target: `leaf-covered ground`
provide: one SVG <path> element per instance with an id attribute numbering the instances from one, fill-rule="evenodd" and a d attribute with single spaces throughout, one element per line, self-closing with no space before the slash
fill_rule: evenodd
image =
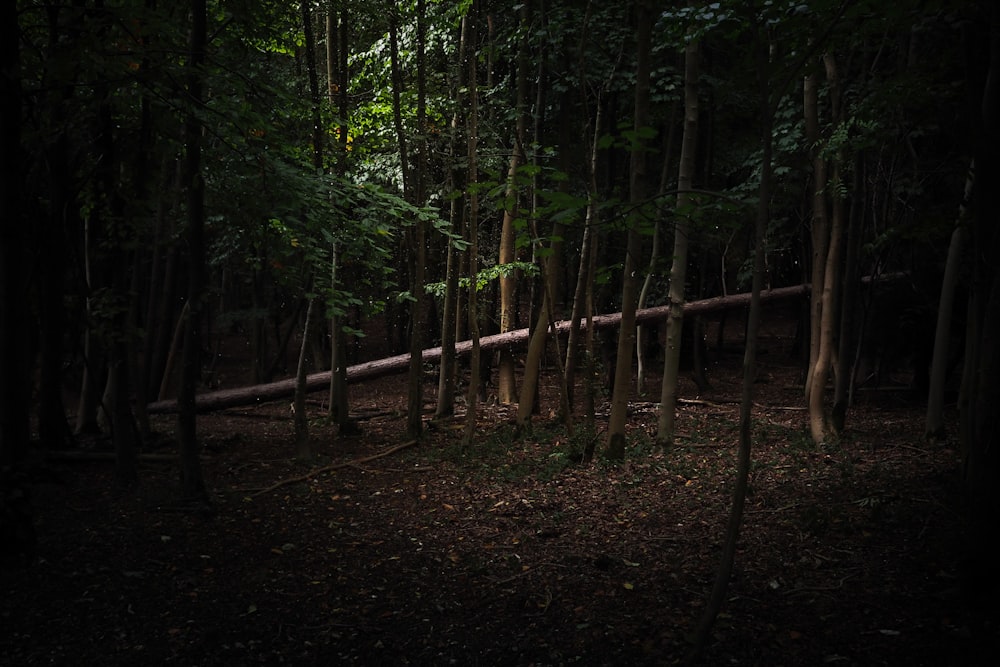
<path id="1" fill-rule="evenodd" d="M 572 436 L 544 414 L 529 437 L 514 438 L 507 407 L 482 405 L 477 440 L 465 451 L 459 445 L 462 419 L 434 424 L 421 443 L 358 463 L 402 443 L 404 395 L 401 377 L 353 387 L 351 401 L 365 433 L 336 439 L 316 403 L 312 428 L 317 459 L 308 465 L 291 460 L 293 427 L 287 402 L 206 415 L 199 422 L 212 501 L 210 511 L 175 504 L 176 471 L 170 461 L 143 461 L 141 487 L 133 496 L 112 493 L 108 461 L 49 461 L 37 473 L 39 560 L 28 570 L 0 575 L 0 664 L 361 665 L 672 665 L 681 662 L 713 581 L 734 482 L 740 355 L 714 355 L 710 377 L 717 391 L 701 398 L 684 382 L 677 447 L 667 454 L 652 448 L 656 404 L 636 400 L 631 417 L 632 445 L 622 463 L 574 464 L 575 454 L 593 437 L 603 447 L 604 419 L 589 431 L 580 419 Z M 752 486 L 728 598 L 703 663 L 713 665 L 988 665 L 996 655 L 997 616 L 968 610 L 957 593 L 962 535 L 957 452 L 953 444 L 929 445 L 922 438 L 922 407 L 901 391 L 861 392 L 845 439 L 819 449 L 808 440 L 797 369 L 787 354 L 787 339 L 771 338 L 757 377 Z M 162 417 L 155 426 L 169 436 L 174 422 Z M 548 386 L 543 405 L 557 405 Z"/>

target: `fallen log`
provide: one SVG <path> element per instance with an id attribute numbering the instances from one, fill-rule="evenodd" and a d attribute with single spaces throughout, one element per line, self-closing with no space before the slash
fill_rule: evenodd
<path id="1" fill-rule="evenodd" d="M 257 404 L 293 396 L 296 382 L 295 377 L 269 383 L 209 392 L 196 395 L 196 410 L 203 413 L 233 407 Z M 410 354 L 403 354 L 350 366 L 347 370 L 347 382 L 355 383 L 395 374 L 405 373 L 409 366 Z M 689 302 L 684 305 L 685 315 L 700 314 L 748 306 L 750 301 L 750 292 Z M 526 328 L 480 338 L 481 351 L 487 351 L 507 346 L 526 345 L 531 331 Z M 761 293 L 762 302 L 776 301 L 809 294 L 809 284 L 773 289 Z M 669 304 L 640 310 L 635 315 L 638 324 L 662 320 L 669 314 Z M 332 372 L 328 370 L 307 375 L 305 388 L 310 392 L 328 389 Z M 592 321 L 595 331 L 620 326 L 621 313 L 593 316 Z M 175 398 L 148 403 L 147 410 L 150 414 L 174 413 L 178 410 Z M 423 349 L 422 358 L 424 363 L 438 362 L 442 354 L 442 347 Z M 456 343 L 456 356 L 468 355 L 472 348 L 471 340 Z M 572 322 L 567 320 L 556 323 L 556 329 L 561 334 L 569 333 Z M 586 321 L 582 320 L 580 328 L 586 328 Z"/>

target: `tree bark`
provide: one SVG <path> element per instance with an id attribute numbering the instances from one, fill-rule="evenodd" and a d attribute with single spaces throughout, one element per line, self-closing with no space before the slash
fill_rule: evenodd
<path id="1" fill-rule="evenodd" d="M 820 141 L 818 93 L 818 74 L 812 70 L 804 79 L 803 90 L 803 100 L 806 140 L 812 164 L 812 202 L 811 235 L 812 248 L 811 283 L 814 287 L 810 307 L 809 359 L 805 383 L 805 396 L 808 402 L 812 383 L 813 371 L 817 360 L 821 335 L 820 330 L 822 319 L 822 290 L 828 245 L 830 236 L 825 193 L 827 183 L 826 162 L 820 152 Z"/>
<path id="2" fill-rule="evenodd" d="M 682 333 L 687 272 L 688 242 L 691 228 L 690 215 L 694 201 L 690 194 L 696 167 L 699 105 L 698 92 L 699 66 L 699 42 L 692 39 L 687 46 L 685 54 L 685 102 L 684 129 L 678 175 L 673 257 L 670 275 L 669 292 L 670 314 L 666 321 L 666 338 L 661 393 L 661 407 L 658 421 L 657 444 L 665 448 L 672 447 L 674 439 L 677 394 L 682 338 Z"/>
<path id="3" fill-rule="evenodd" d="M 65 315 L 64 300 L 66 269 L 69 257 L 67 231 L 80 226 L 79 205 L 75 200 L 67 116 L 74 103 L 74 71 L 54 67 L 46 76 L 43 87 L 48 90 L 48 101 L 51 105 L 49 120 L 54 137 L 49 141 L 45 159 L 48 170 L 48 211 L 41 221 L 38 243 L 38 316 L 41 328 L 37 348 L 39 353 L 38 420 L 39 438 L 45 448 L 61 448 L 71 439 L 62 393 L 63 337 L 65 333 Z M 50 7 L 48 55 L 55 61 L 63 58 L 71 62 L 68 52 L 78 46 L 78 8 Z M 70 9 L 71 14 L 65 19 L 62 9 Z"/>
<path id="4" fill-rule="evenodd" d="M 184 130 L 186 147 L 184 182 L 187 192 L 187 206 L 188 226 L 187 241 L 189 260 L 188 317 L 185 321 L 181 385 L 178 401 L 178 436 L 181 479 L 180 492 L 183 499 L 197 502 L 207 502 L 207 495 L 200 463 L 200 444 L 197 437 L 196 385 L 200 374 L 201 338 L 201 319 L 204 296 L 205 274 L 204 205 L 204 182 L 201 172 L 201 141 L 202 127 L 196 111 L 192 107 L 187 113 Z M 206 0 L 191 0 L 191 15 L 192 19 L 187 67 L 187 90 L 190 106 L 195 107 L 202 105 L 203 85 L 201 69 L 206 59 L 207 33 L 207 17 Z"/>
<path id="5" fill-rule="evenodd" d="M 427 337 L 426 327 L 428 299 L 425 290 L 426 240 L 426 223 L 418 216 L 408 233 L 412 239 L 411 252 L 412 297 L 410 353 L 411 357 L 408 380 L 407 437 L 417 440 L 423 433 L 423 368 L 419 358 Z M 420 139 L 418 143 L 418 156 L 414 170 L 411 203 L 417 206 L 423 206 L 425 202 L 425 177 L 427 153 L 426 128 L 426 64 L 425 43 L 426 33 L 424 0 L 417 0 L 417 46 L 416 50 L 417 66 L 417 101 L 416 120 Z M 401 136 L 401 149 L 404 144 Z"/>
<path id="6" fill-rule="evenodd" d="M 467 409 L 465 429 L 462 440 L 462 448 L 470 447 L 475 432 L 478 402 L 481 344 L 479 333 L 478 300 L 478 254 L 479 250 L 478 227 L 479 206 L 478 201 L 478 107 L 477 70 L 478 50 L 475 46 L 477 33 L 476 16 L 479 8 L 477 0 L 473 0 L 468 13 L 464 19 L 465 39 L 468 49 L 468 72 L 469 110 L 466 123 L 467 128 L 468 200 L 469 209 L 466 235 L 469 245 L 468 253 L 469 283 L 467 310 L 469 331 L 471 340 L 471 376 L 466 395 Z"/>
<path id="7" fill-rule="evenodd" d="M 501 228 L 498 264 L 502 266 L 514 262 L 516 233 L 514 223 L 517 216 L 519 187 L 517 181 L 519 168 L 524 159 L 524 149 L 527 125 L 528 11 L 528 2 L 521 6 L 520 19 L 520 35 L 518 43 L 515 104 L 516 124 L 508 169 L 504 211 Z M 517 276 L 510 271 L 500 276 L 500 332 L 503 333 L 514 329 L 517 316 Z M 499 353 L 497 392 L 499 403 L 512 404 L 517 398 L 515 376 L 515 362 L 512 350 L 502 348 Z"/>
<path id="8" fill-rule="evenodd" d="M 631 219 L 627 233 L 626 254 L 624 261 L 622 295 L 622 322 L 620 328 L 607 438 L 606 453 L 610 459 L 617 460 L 624 459 L 628 402 L 632 386 L 632 358 L 635 350 L 638 291 L 637 269 L 641 258 L 642 244 L 638 219 Z M 650 3 L 646 0 L 640 0 L 636 4 L 636 80 L 634 98 L 634 128 L 637 142 L 640 132 L 648 125 L 650 88 L 650 62 L 652 13 Z M 630 161 L 630 203 L 635 210 L 645 201 L 646 162 L 643 146 L 632 146 Z"/>
<path id="9" fill-rule="evenodd" d="M 460 300 L 459 279 L 461 258 L 450 238 L 445 245 L 445 290 L 442 311 L 442 354 L 439 370 L 437 404 L 435 410 L 435 418 L 447 417 L 454 414 L 456 380 L 456 359 L 455 344 L 458 337 L 460 317 Z M 466 35 L 464 28 L 460 31 L 456 65 L 454 72 L 454 94 L 456 101 L 456 110 L 452 116 L 450 127 L 451 166 L 447 171 L 447 181 L 450 192 L 455 195 L 451 197 L 449 217 L 453 233 L 463 234 L 465 225 L 464 189 L 458 157 L 463 151 L 461 134 L 462 116 L 459 110 L 463 105 L 463 94 L 465 73 Z"/>
<path id="10" fill-rule="evenodd" d="M 324 134 L 320 111 L 320 96 L 316 57 L 316 44 L 309 0 L 301 0 L 300 6 L 305 42 L 305 52 L 310 100 L 312 151 L 312 162 L 314 171 L 319 174 L 323 169 L 323 152 Z"/>
<path id="11" fill-rule="evenodd" d="M 294 425 L 296 457 L 301 460 L 308 460 L 312 458 L 312 452 L 309 437 L 309 426 L 306 405 L 307 386 L 306 381 L 307 374 L 306 370 L 308 342 L 311 334 L 316 298 L 311 297 L 306 312 L 296 370 L 293 408 L 294 406 Z"/>
<path id="12" fill-rule="evenodd" d="M 582 235 L 576 287 L 575 287 L 570 320 L 571 326 L 567 342 L 564 369 L 565 384 L 567 388 L 567 400 L 570 410 L 574 405 L 574 390 L 576 369 L 580 351 L 579 338 L 581 318 L 585 316 L 589 319 L 593 314 L 591 309 L 593 305 L 592 296 L 593 273 L 590 261 L 596 250 L 596 236 L 593 232 L 597 217 L 597 188 L 596 173 L 599 150 L 598 138 L 600 134 L 602 116 L 598 102 L 590 144 L 590 152 L 587 164 L 588 190 L 588 203 L 585 215 L 584 230 Z"/>
<path id="13" fill-rule="evenodd" d="M 967 514 L 967 552 L 962 585 L 973 603 L 986 607 L 995 603 L 1000 584 L 995 576 L 995 535 L 1000 516 L 1000 489 L 996 482 L 1000 474 L 1000 356 L 1000 230 L 996 222 L 997 194 L 1000 190 L 1000 81 L 1000 10 L 994 2 L 984 8 L 989 17 L 987 34 L 975 35 L 978 26 L 969 28 L 968 42 L 983 40 L 988 47 L 988 66 L 973 58 L 981 53 L 971 47 L 968 66 L 973 128 L 972 138 L 975 149 L 976 184 L 973 195 L 972 243 L 976 249 L 968 314 L 970 338 L 966 350 L 966 375 L 960 417 L 963 427 L 963 467 Z"/>
<path id="14" fill-rule="evenodd" d="M 21 134 L 22 94 L 17 3 L 7 2 L 0 5 L 0 379 L 0 503 L 5 509 L 0 515 L 0 569 L 24 565 L 33 559 L 35 548 L 34 514 L 30 496 L 31 486 L 22 468 L 30 437 L 30 407 L 31 385 L 29 365 L 29 314 L 26 296 L 28 292 L 28 261 L 25 249 L 29 247 L 25 222 L 22 216 L 21 187 L 23 180 Z"/>
<path id="15" fill-rule="evenodd" d="M 836 433 L 826 411 L 826 386 L 835 361 L 835 336 L 838 312 L 837 308 L 842 267 L 840 261 L 843 243 L 844 215 L 845 208 L 841 191 L 841 150 L 838 148 L 832 160 L 829 183 L 818 181 L 814 184 L 816 195 L 816 205 L 825 208 L 827 195 L 832 201 L 829 234 L 824 261 L 822 288 L 814 283 L 813 299 L 820 298 L 820 316 L 819 341 L 815 361 L 807 382 L 811 436 L 816 444 L 820 444 Z M 839 103 L 840 88 L 835 59 L 827 53 L 824 57 L 828 82 L 832 119 L 835 125 L 841 121 Z"/>
<path id="16" fill-rule="evenodd" d="M 337 44 L 336 69 L 338 77 L 336 85 L 331 82 L 330 97 L 336 95 L 339 115 L 337 157 L 336 171 L 342 179 L 347 173 L 348 153 L 348 131 L 349 98 L 347 93 L 349 81 L 348 56 L 349 28 L 348 2 L 342 2 L 339 19 L 335 30 L 331 24 L 334 20 L 328 18 L 328 41 L 335 35 Z M 355 433 L 357 429 L 349 414 L 349 394 L 347 378 L 347 335 L 344 331 L 340 316 L 333 314 L 330 318 L 331 370 L 328 389 L 328 414 L 338 426 L 339 432 L 343 434 Z M 336 242 L 332 247 L 331 270 L 331 289 L 335 289 L 338 281 L 339 261 Z"/>
<path id="17" fill-rule="evenodd" d="M 858 297 L 860 282 L 859 268 L 865 200 L 863 171 L 864 157 L 860 153 L 855 156 L 854 183 L 848 223 L 847 236 L 844 244 L 845 254 L 842 279 L 840 283 L 840 317 L 835 380 L 834 398 L 831 416 L 831 423 L 835 432 L 842 432 L 846 425 L 846 416 L 853 397 L 854 380 L 859 336 L 856 334 Z"/>
<path id="18" fill-rule="evenodd" d="M 663 217 L 659 213 L 656 217 L 647 272 L 640 292 L 637 306 L 639 310 L 645 309 L 650 288 L 660 262 L 660 253 L 662 242 Z M 676 119 L 679 103 L 675 101 L 672 106 L 668 123 L 668 132 L 663 149 L 663 160 L 658 194 L 662 196 L 667 192 L 669 173 L 676 131 Z M 640 394 L 644 394 L 646 390 L 646 377 L 645 348 L 646 334 L 645 327 L 637 324 L 636 339 L 637 379 L 637 387 Z"/>
<path id="19" fill-rule="evenodd" d="M 958 285 L 962 259 L 968 235 L 968 208 L 974 194 L 975 178 L 974 174 L 975 164 L 974 158 L 970 164 L 957 222 L 951 236 L 938 307 L 928 397 L 925 432 L 929 439 L 940 439 L 944 434 L 944 422 L 943 415 L 945 386 L 948 367 L 951 329 L 956 289 Z"/>

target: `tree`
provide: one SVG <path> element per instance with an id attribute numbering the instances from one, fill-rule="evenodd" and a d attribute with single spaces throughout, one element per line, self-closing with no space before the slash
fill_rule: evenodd
<path id="1" fill-rule="evenodd" d="M 204 201 L 204 180 L 201 170 L 201 137 L 203 128 L 198 113 L 198 107 L 203 104 L 203 66 L 206 60 L 207 34 L 207 13 L 206 0 L 190 0 L 191 24 L 187 66 L 187 92 L 192 105 L 187 114 L 184 129 L 186 146 L 184 172 L 184 186 L 187 193 L 187 251 L 189 265 L 187 303 L 187 315 L 184 325 L 182 376 L 179 397 L 180 409 L 177 422 L 181 478 L 180 494 L 183 499 L 199 502 L 207 501 L 207 494 L 200 464 L 200 444 L 197 438 L 197 423 L 195 397 L 201 364 L 202 322 L 205 276 Z"/>
<path id="2" fill-rule="evenodd" d="M 345 180 L 347 173 L 349 149 L 349 128 L 348 124 L 349 108 L 349 62 L 348 58 L 349 26 L 350 26 L 347 1 L 340 3 L 340 14 L 334 27 L 334 11 L 330 13 L 327 24 L 328 58 L 328 70 L 335 70 L 337 77 L 336 82 L 331 74 L 328 84 L 331 98 L 336 97 L 339 120 L 337 127 L 337 176 Z M 331 366 L 332 370 L 329 391 L 328 412 L 343 434 L 351 433 L 357 429 L 349 414 L 348 384 L 346 380 L 347 358 L 347 334 L 342 322 L 343 316 L 336 307 L 331 307 L 330 322 Z M 331 291 L 338 290 L 338 246 L 335 241 L 331 247 Z M 335 36 L 337 49 L 331 47 Z M 336 59 L 331 58 L 336 53 Z"/>
<path id="3" fill-rule="evenodd" d="M 627 408 L 632 385 L 632 357 L 635 347 L 635 315 L 638 299 L 638 286 L 637 269 L 639 265 L 642 245 L 639 228 L 639 210 L 645 199 L 646 162 L 643 147 L 638 143 L 631 148 L 629 194 L 630 202 L 636 212 L 629 223 L 622 281 L 622 322 L 619 334 L 607 438 L 607 456 L 611 459 L 623 459 L 625 450 Z M 636 69 L 634 101 L 634 131 L 636 139 L 642 136 L 648 125 L 649 110 L 651 27 L 652 23 L 651 6 L 646 0 L 638 0 L 635 6 L 636 36 Z"/>
<path id="4" fill-rule="evenodd" d="M 0 6 L 0 377 L 4 378 L 0 385 L 0 570 L 15 566 L 31 559 L 34 553 L 35 534 L 29 484 L 24 469 L 30 434 L 30 379 L 28 358 L 25 352 L 29 347 L 29 315 L 27 305 L 27 263 L 24 250 L 27 246 L 26 223 L 22 215 L 21 189 L 22 183 L 21 109 L 22 95 L 19 28 L 16 3 L 8 2 Z"/>
<path id="5" fill-rule="evenodd" d="M 524 152 L 528 115 L 527 99 L 528 91 L 528 20 L 530 5 L 526 3 L 521 6 L 517 59 L 515 111 L 516 118 L 508 169 L 498 262 L 499 266 L 510 266 L 515 260 L 515 243 L 516 239 L 515 220 L 518 215 L 518 190 L 517 186 L 518 170 L 525 160 Z M 517 317 L 516 289 L 517 285 L 516 274 L 508 269 L 499 277 L 500 295 L 500 333 L 515 329 Z M 515 361 L 512 351 L 500 349 L 498 371 L 498 398 L 501 403 L 508 404 L 516 400 Z"/>
<path id="6" fill-rule="evenodd" d="M 693 634 L 691 650 L 685 660 L 685 664 L 694 664 L 702 653 L 716 619 L 723 605 L 735 562 L 744 509 L 749 488 L 753 440 L 752 426 L 754 388 L 759 329 L 761 317 L 761 295 L 765 279 L 766 237 L 772 214 L 771 209 L 775 182 L 774 171 L 775 117 L 787 91 L 813 53 L 808 47 L 788 62 L 779 65 L 772 62 L 773 36 L 779 33 L 770 30 L 775 22 L 780 22 L 781 7 L 766 5 L 759 8 L 755 6 L 743 9 L 742 24 L 749 34 L 757 84 L 756 92 L 761 150 L 757 212 L 754 227 L 754 246 L 751 300 L 747 321 L 747 331 L 744 349 L 736 477 L 734 481 L 733 496 L 718 568 L 709 599 Z M 836 26 L 847 5 L 841 5 L 830 14 L 825 24 L 827 32 Z M 709 13 L 707 19 L 716 20 L 715 13 Z M 722 11 L 723 23 L 727 13 Z"/>
<path id="7" fill-rule="evenodd" d="M 411 277 L 410 342 L 411 358 L 408 385 L 407 435 L 411 438 L 419 438 L 423 430 L 423 368 L 420 354 L 425 342 L 426 296 L 425 290 L 426 238 L 425 228 L 422 218 L 417 218 L 406 231 L 411 251 L 408 270 Z M 399 59 L 398 8 L 394 4 L 389 13 L 389 28 L 392 80 L 393 113 L 398 145 L 404 197 L 412 204 L 423 205 L 426 150 L 426 140 L 421 140 L 416 169 L 412 167 L 402 117 L 401 99 L 403 84 Z M 418 4 L 416 51 L 417 65 L 417 94 L 416 125 L 421 136 L 425 136 L 426 118 L 425 26 L 424 5 L 422 0 Z"/>
<path id="8" fill-rule="evenodd" d="M 469 108 L 466 120 L 468 154 L 468 218 L 466 228 L 468 247 L 469 280 L 467 310 L 468 323 L 472 347 L 470 366 L 471 374 L 466 395 L 466 421 L 461 446 L 470 447 L 476 429 L 477 405 L 479 388 L 480 350 L 478 300 L 478 264 L 479 242 L 478 222 L 479 217 L 478 178 L 478 106 L 479 102 L 477 69 L 478 53 L 476 46 L 478 35 L 477 15 L 478 3 L 474 0 L 463 21 L 463 39 L 470 48 L 468 56 L 468 86 Z"/>
<path id="9" fill-rule="evenodd" d="M 828 378 L 835 363 L 835 333 L 837 329 L 839 288 L 842 278 L 841 255 L 845 230 L 843 200 L 840 194 L 841 159 L 836 148 L 832 156 L 829 183 L 826 179 L 826 158 L 817 144 L 815 148 L 814 215 L 824 220 L 814 232 L 814 241 L 820 249 L 814 249 L 814 261 L 823 264 L 821 271 L 814 267 L 814 278 L 820 278 L 820 282 L 813 281 L 812 300 L 813 304 L 812 315 L 820 320 L 813 324 L 812 334 L 819 339 L 812 341 L 811 349 L 815 349 L 806 383 L 810 420 L 810 430 L 814 441 L 820 445 L 834 433 L 827 414 L 824 400 Z M 831 112 L 835 124 L 840 122 L 840 86 L 834 57 L 827 52 L 823 59 L 830 88 L 829 93 Z M 813 135 L 819 122 L 810 116 L 816 112 L 815 86 L 807 84 L 807 124 L 813 127 Z M 831 213 L 829 227 L 825 223 L 827 212 Z M 832 201 L 828 207 L 828 195 Z"/>
<path id="10" fill-rule="evenodd" d="M 307 0 L 303 0 L 300 4 L 305 47 L 306 71 L 309 91 L 310 113 L 312 128 L 312 166 L 315 174 L 321 174 L 324 170 L 323 152 L 325 137 L 321 124 L 320 103 L 321 103 L 316 58 L 316 46 L 311 12 Z M 308 301 L 296 369 L 296 390 L 293 404 L 294 412 L 295 448 L 297 459 L 308 460 L 313 457 L 309 437 L 309 424 L 306 409 L 306 376 L 307 350 L 312 336 L 316 296 L 310 293 L 306 297 Z"/>
<path id="11" fill-rule="evenodd" d="M 298 358 L 296 376 L 296 384 L 293 404 L 294 418 L 295 447 L 296 457 L 304 461 L 312 458 L 312 450 L 309 438 L 309 428 L 306 404 L 307 351 L 313 328 L 314 312 L 317 298 L 313 295 L 309 295 Z"/>
<path id="12" fill-rule="evenodd" d="M 685 49 L 685 104 L 684 127 L 679 168 L 676 219 L 674 230 L 674 249 L 670 275 L 669 302 L 671 307 L 666 326 L 666 336 L 657 441 L 662 447 L 669 447 L 673 445 L 675 426 L 675 416 L 680 358 L 688 256 L 688 242 L 692 226 L 690 221 L 695 203 L 690 193 L 693 183 L 697 147 L 699 104 L 698 96 L 699 62 L 699 42 L 692 38 Z"/>
<path id="13" fill-rule="evenodd" d="M 994 3 L 984 3 L 972 11 L 964 36 L 967 45 L 970 137 L 976 167 L 975 186 L 971 204 L 973 245 L 980 250 L 973 265 L 968 320 L 970 346 L 966 345 L 965 374 L 960 402 L 963 454 L 963 473 L 968 512 L 967 560 L 963 574 L 963 587 L 969 598 L 978 605 L 990 605 L 1000 587 L 990 573 L 994 554 L 993 537 L 1000 515 L 1000 493 L 995 482 L 1000 471 L 1000 415 L 996 407 L 1000 401 L 1000 344 L 1000 255 L 1000 233 L 995 222 L 996 194 L 1000 185 L 1000 162 L 997 157 L 1000 146 L 1000 13 Z"/>
<path id="14" fill-rule="evenodd" d="M 975 162 L 970 164 L 963 197 L 959 209 L 959 214 L 950 241 L 938 307 L 926 418 L 926 432 L 929 439 L 938 439 L 944 435 L 944 398 L 949 359 L 952 323 L 957 289 L 960 278 L 961 266 L 969 235 L 969 206 L 972 202 L 975 190 Z"/>

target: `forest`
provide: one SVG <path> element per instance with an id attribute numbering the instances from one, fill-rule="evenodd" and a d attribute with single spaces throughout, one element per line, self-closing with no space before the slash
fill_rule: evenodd
<path id="1" fill-rule="evenodd" d="M 0 7 L 0 634 L 0 663 L 161 664 L 715 664 L 990 665 L 1000 649 L 994 538 L 1000 523 L 1000 209 L 989 198 L 1000 191 L 1000 8 L 986 0 L 721 0 L 717 2 L 550 0 L 9 0 Z"/>

